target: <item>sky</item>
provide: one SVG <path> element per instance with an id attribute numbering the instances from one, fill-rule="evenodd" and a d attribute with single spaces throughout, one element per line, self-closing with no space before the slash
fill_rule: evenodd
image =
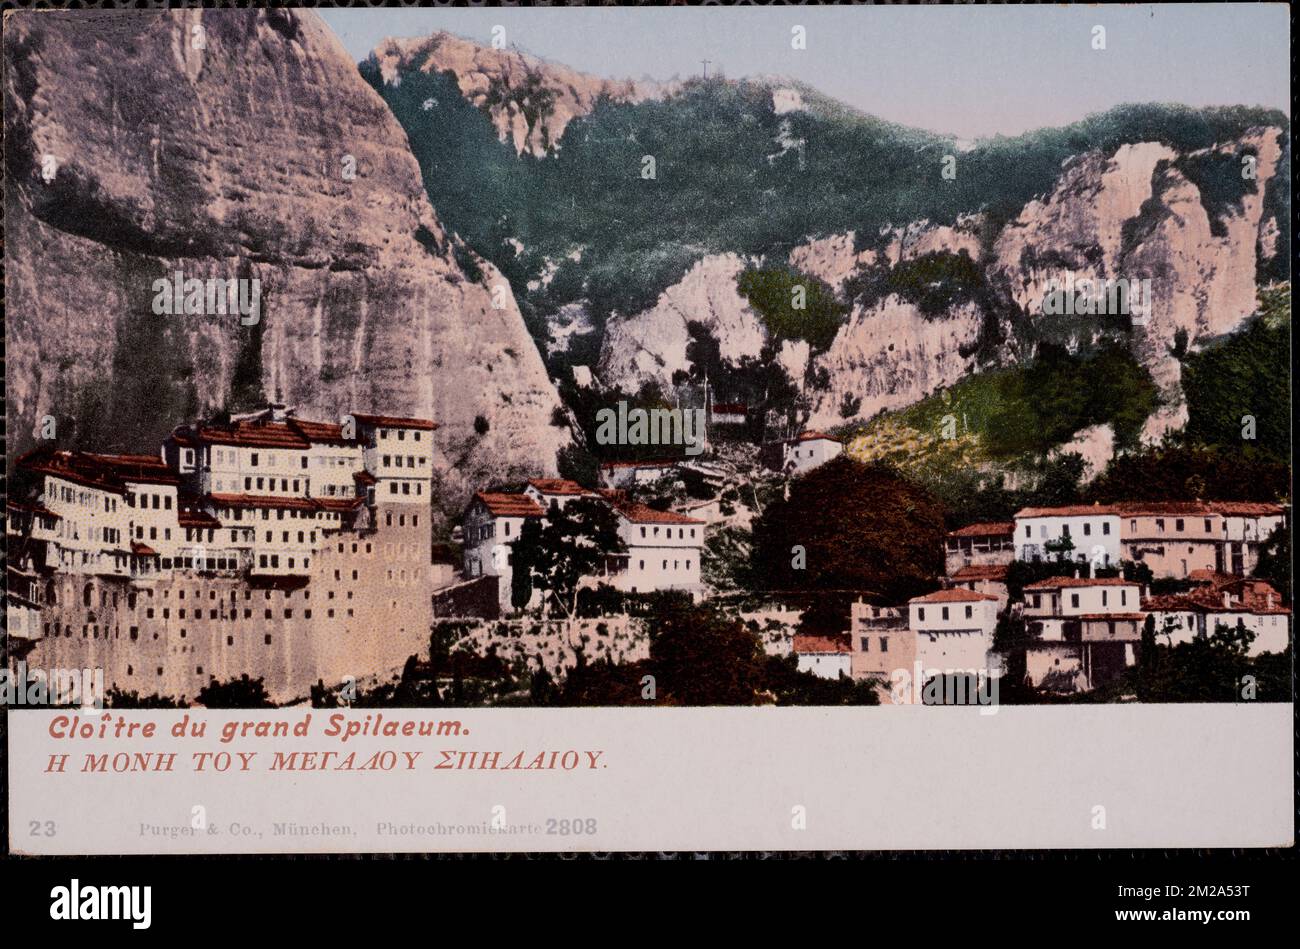
<path id="1" fill-rule="evenodd" d="M 1125 102 L 1177 102 L 1193 106 L 1246 105 L 1275 108 L 1289 114 L 1289 9 L 1285 4 L 1201 3 L 1132 6 L 696 7 L 651 8 L 317 9 L 354 58 L 361 61 L 385 37 L 416 37 L 443 30 L 489 45 L 494 25 L 504 26 L 506 41 L 527 52 L 604 78 L 665 79 L 699 75 L 707 59 L 710 76 L 792 76 L 865 112 L 903 124 L 970 139 L 1065 124 Z M 806 29 L 806 49 L 792 49 L 792 28 Z M 1092 49 L 1095 26 L 1105 27 L 1105 50 Z"/>

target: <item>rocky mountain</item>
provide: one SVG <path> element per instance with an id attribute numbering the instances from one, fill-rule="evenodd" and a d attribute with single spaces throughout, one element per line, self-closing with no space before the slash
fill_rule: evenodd
<path id="1" fill-rule="evenodd" d="M 633 394 L 649 381 L 665 390 L 690 370 L 691 333 L 707 333 L 727 364 L 769 356 L 788 370 L 808 425 L 834 425 L 906 406 L 973 373 L 1032 360 L 1044 341 L 1083 350 L 1107 338 L 1119 340 L 1160 391 L 1160 404 L 1142 432 L 1150 440 L 1186 421 L 1177 357 L 1239 326 L 1256 308 L 1256 283 L 1286 277 L 1291 183 L 1276 170 L 1286 162 L 1288 123 L 1284 114 L 1249 108 L 1204 109 L 1131 104 L 1062 128 L 973 144 L 875 120 L 787 79 L 694 79 L 641 98 L 629 91 L 601 98 L 609 83 L 559 66 L 437 35 L 432 39 L 382 45 L 361 68 L 407 129 L 432 199 L 465 240 L 507 274 L 553 377 L 567 377 L 569 365 L 591 365 L 609 389 Z M 773 325 L 738 288 L 742 274 L 755 267 L 816 279 L 842 301 L 842 322 L 827 347 Z M 1038 308 L 1049 281 L 1065 278 L 1151 280 L 1152 314 L 1145 326 L 1100 318 L 1042 318 Z M 736 398 L 745 385 L 714 372 L 720 398 Z M 568 88 L 568 96 L 530 95 L 524 122 L 521 93 Z M 1109 446 L 1108 432 L 1079 435 L 1090 446 Z"/>
<path id="2" fill-rule="evenodd" d="M 689 80 L 644 96 L 627 90 L 602 98 L 605 82 L 562 67 L 442 36 L 380 47 L 361 69 L 408 131 L 433 201 L 470 246 L 497 264 L 516 289 L 525 318 L 555 378 L 565 378 L 573 365 L 592 366 L 607 389 L 633 394 L 651 382 L 665 391 L 694 370 L 689 348 L 703 333 L 721 356 L 710 377 L 722 400 L 772 390 L 769 379 L 754 386 L 755 362 L 784 366 L 796 396 L 780 409 L 822 428 L 908 406 L 975 373 L 1030 363 L 1046 342 L 1076 353 L 1117 343 L 1159 393 L 1140 435 L 1151 442 L 1187 421 L 1179 359 L 1241 326 L 1255 310 L 1258 285 L 1286 278 L 1289 228 L 1288 121 L 1281 113 L 1244 107 L 1122 106 L 1063 128 L 973 143 L 881 122 L 789 80 Z M 1051 280 L 1150 280 L 1151 314 L 1145 322 L 1099 316 L 1043 317 L 1040 302 Z M 841 302 L 842 317 L 832 333 L 799 334 L 798 313 L 764 314 L 741 290 L 742 276 L 758 268 L 775 282 L 813 279 Z M 1098 423 L 1073 439 L 1095 469 L 1114 448 L 1115 433 Z M 525 111 L 520 96 L 529 89 L 566 89 L 566 96 L 530 95 Z"/>
<path id="3" fill-rule="evenodd" d="M 410 39 L 388 38 L 373 51 L 370 61 L 386 83 L 397 83 L 405 73 L 416 72 L 427 74 L 449 73 L 454 76 L 461 97 L 487 114 L 501 139 L 511 145 L 517 153 L 541 157 L 557 146 L 571 120 L 589 113 L 599 98 L 632 103 L 661 98 L 680 84 L 630 80 L 614 82 L 581 73 L 561 64 L 548 62 L 505 45 L 486 47 L 441 31 L 429 37 Z"/>
<path id="4" fill-rule="evenodd" d="M 439 443 L 447 461 L 445 503 L 454 508 L 472 486 L 499 478 L 550 473 L 569 433 L 551 422 L 560 403 L 506 281 L 494 267 L 445 231 L 427 197 L 406 134 L 328 29 L 311 11 L 193 10 L 189 11 L 11 14 L 5 27 L 7 404 L 11 450 L 29 448 L 39 419 L 55 416 L 60 439 L 88 448 L 147 451 L 177 420 L 276 397 L 308 416 L 335 418 L 348 409 L 432 417 L 440 422 Z M 259 281 L 261 320 L 245 327 L 233 316 L 163 315 L 154 312 L 155 281 L 173 276 Z"/>

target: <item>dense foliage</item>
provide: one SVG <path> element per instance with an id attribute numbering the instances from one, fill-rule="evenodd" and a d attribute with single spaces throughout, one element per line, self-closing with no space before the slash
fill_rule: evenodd
<path id="1" fill-rule="evenodd" d="M 926 491 L 885 466 L 860 464 L 843 455 L 790 482 L 788 499 L 773 500 L 754 523 L 752 566 L 762 588 L 778 591 L 850 590 L 874 593 L 893 603 L 933 588 L 934 578 L 943 572 L 943 507 Z M 802 547 L 802 558 L 794 547 Z"/>

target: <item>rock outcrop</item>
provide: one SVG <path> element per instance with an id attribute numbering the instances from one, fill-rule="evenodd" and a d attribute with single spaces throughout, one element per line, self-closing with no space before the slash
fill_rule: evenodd
<path id="1" fill-rule="evenodd" d="M 371 54 L 385 82 L 396 82 L 408 70 L 454 74 L 464 99 L 488 114 L 502 141 L 512 144 L 516 152 L 542 156 L 557 145 L 570 121 L 590 112 L 602 96 L 616 102 L 637 102 L 666 96 L 680 84 L 630 80 L 612 81 L 585 74 L 558 63 L 551 63 L 509 47 L 484 46 L 441 31 L 429 37 L 384 40 Z"/>
<path id="2" fill-rule="evenodd" d="M 567 433 L 550 422 L 559 400 L 501 274 L 446 235 L 427 198 L 404 132 L 331 33 L 311 11 L 195 10 L 188 11 L 11 14 L 5 28 L 7 387 L 11 450 L 27 447 L 42 416 L 80 424 L 98 408 L 123 421 L 98 428 L 100 443 L 82 447 L 151 450 L 177 405 L 193 414 L 234 407 L 251 396 L 278 397 L 306 415 L 334 418 L 348 409 L 429 416 L 441 422 L 440 446 L 449 462 L 445 501 L 454 507 L 473 483 L 551 471 Z M 236 317 L 159 316 L 151 311 L 154 281 L 178 272 L 186 277 L 259 280 L 263 300 L 260 324 L 241 328 Z M 129 403 L 140 392 L 160 416 L 149 424 L 149 406 Z"/>
<path id="3" fill-rule="evenodd" d="M 735 253 L 705 256 L 678 282 L 661 294 L 654 307 L 632 316 L 612 318 L 606 326 L 598 372 L 603 382 L 627 392 L 636 392 L 642 383 L 653 380 L 664 386 L 671 385 L 673 373 L 690 369 L 686 349 L 691 340 L 689 323 L 698 323 L 718 341 L 722 358 L 736 364 L 744 357 L 758 357 L 767 337 L 759 319 L 737 290 L 737 279 L 746 262 Z"/>

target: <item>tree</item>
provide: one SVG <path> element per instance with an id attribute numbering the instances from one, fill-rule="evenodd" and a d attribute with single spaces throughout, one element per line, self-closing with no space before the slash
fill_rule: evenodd
<path id="1" fill-rule="evenodd" d="M 533 594 L 532 572 L 533 562 L 540 541 L 541 529 L 540 522 L 535 518 L 526 518 L 523 523 L 519 539 L 512 543 L 512 561 L 511 598 L 512 606 L 517 610 L 526 609 Z"/>
<path id="2" fill-rule="evenodd" d="M 275 708 L 266 691 L 263 678 L 251 679 L 246 673 L 239 678 L 222 683 L 212 676 L 207 686 L 200 690 L 196 698 L 199 704 L 207 708 Z"/>
<path id="3" fill-rule="evenodd" d="M 1147 701 L 1151 683 L 1157 671 L 1159 656 L 1159 651 L 1156 639 L 1155 618 L 1154 614 L 1148 614 L 1145 618 L 1140 644 L 1138 667 L 1138 686 L 1137 693 L 1140 700 Z"/>
<path id="4" fill-rule="evenodd" d="M 651 664 L 661 704 L 692 705 L 751 705 L 756 703 L 762 682 L 763 650 L 757 636 L 748 630 L 738 618 L 728 618 L 710 607 L 669 605 L 649 619 Z"/>
<path id="5" fill-rule="evenodd" d="M 566 634 L 573 647 L 572 631 L 578 615 L 578 591 L 583 580 L 599 572 L 610 555 L 624 552 L 627 548 L 619 535 L 617 515 L 605 502 L 592 498 L 578 497 L 561 506 L 553 502 L 544 523 L 536 531 L 524 532 L 512 546 L 518 574 L 526 568 L 531 578 L 531 585 L 542 591 L 544 608 L 557 607 L 566 618 Z M 517 592 L 512 588 L 512 603 Z"/>
<path id="6" fill-rule="evenodd" d="M 944 513 L 941 505 L 925 490 L 884 465 L 863 465 L 843 455 L 790 482 L 788 499 L 775 498 L 755 521 L 751 560 L 757 579 L 771 590 L 825 591 L 848 590 L 874 593 L 896 603 L 933 588 L 934 578 L 943 572 Z"/>
<path id="7" fill-rule="evenodd" d="M 1292 551 L 1291 534 L 1286 524 L 1279 524 L 1262 545 L 1254 572 L 1255 576 L 1268 581 L 1282 595 L 1284 603 L 1290 603 L 1292 596 Z"/>

